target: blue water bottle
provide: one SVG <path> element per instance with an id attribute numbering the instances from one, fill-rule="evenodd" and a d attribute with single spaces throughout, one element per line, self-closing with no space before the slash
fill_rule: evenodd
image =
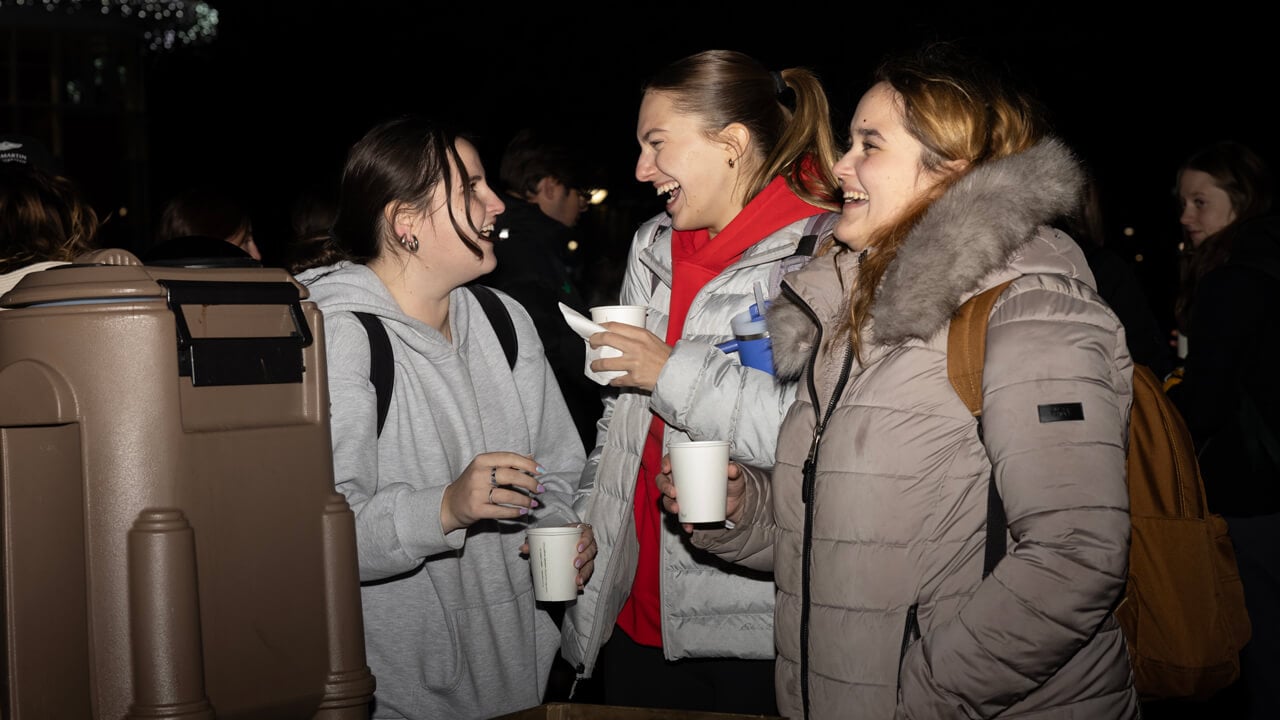
<path id="1" fill-rule="evenodd" d="M 748 310 L 731 317 L 731 328 L 735 338 L 715 346 L 726 353 L 738 352 L 741 365 L 751 367 L 772 374 L 774 370 L 771 339 L 768 334 L 766 322 L 759 310 L 759 304 L 752 304 Z M 766 309 L 770 303 L 765 302 Z"/>

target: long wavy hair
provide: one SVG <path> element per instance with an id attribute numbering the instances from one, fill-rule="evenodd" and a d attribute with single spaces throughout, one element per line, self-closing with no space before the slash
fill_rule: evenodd
<path id="1" fill-rule="evenodd" d="M 1238 226 L 1244 221 L 1269 214 L 1273 203 L 1273 178 L 1265 162 L 1250 148 L 1239 142 L 1226 140 L 1213 143 L 1193 153 L 1178 170 L 1174 190 L 1175 196 L 1183 173 L 1188 170 L 1198 170 L 1210 176 L 1214 184 L 1228 195 L 1235 217 L 1227 226 L 1202 241 L 1199 247 L 1192 247 L 1190 241 L 1184 239 L 1180 265 L 1180 281 L 1174 312 L 1178 328 L 1183 334 L 1187 333 L 1190 310 L 1197 285 L 1204 274 L 1228 261 Z"/>
<path id="2" fill-rule="evenodd" d="M 850 289 L 849 321 L 854 352 L 861 360 L 866 322 L 883 276 L 908 236 L 938 197 L 961 177 L 985 163 L 1025 151 L 1045 136 L 1048 126 L 1039 103 L 1023 93 L 979 59 L 948 43 L 937 43 L 910 54 L 883 60 L 873 75 L 872 85 L 883 81 L 896 93 L 905 130 L 923 146 L 921 163 L 926 171 L 939 171 L 948 161 L 966 161 L 966 169 L 944 176 L 933 189 L 904 211 L 897 221 L 873 233 L 868 245 L 874 248 L 859 265 L 859 276 Z"/>
<path id="3" fill-rule="evenodd" d="M 97 248 L 95 242 L 100 225 L 97 213 L 83 197 L 74 183 L 65 177 L 54 175 L 33 167 L 0 170 L 0 273 L 6 273 L 36 262 L 51 261 L 71 261 L 81 254 Z"/>
<path id="4" fill-rule="evenodd" d="M 743 204 L 748 203 L 776 177 L 783 176 L 791 190 L 808 203 L 827 210 L 838 210 L 836 189 L 839 185 L 831 169 L 838 157 L 827 96 L 818 77 L 809 69 L 797 67 L 783 69 L 775 75 L 756 59 L 734 50 L 708 50 L 683 58 L 663 68 L 643 86 L 644 93 L 660 92 L 669 96 L 676 111 L 701 118 L 705 135 L 713 141 L 726 126 L 738 122 L 749 129 L 756 157 L 743 188 Z"/>

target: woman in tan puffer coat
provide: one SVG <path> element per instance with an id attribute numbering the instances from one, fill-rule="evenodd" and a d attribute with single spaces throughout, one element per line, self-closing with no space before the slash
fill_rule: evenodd
<path id="1" fill-rule="evenodd" d="M 831 250 L 788 276 L 769 320 L 778 372 L 799 375 L 800 389 L 781 429 L 773 472 L 731 464 L 728 529 L 687 528 L 694 544 L 745 566 L 776 572 L 777 693 L 780 711 L 790 718 L 1131 718 L 1139 715 L 1124 639 L 1110 611 L 1124 588 L 1129 542 L 1125 457 L 1132 368 L 1120 322 L 1097 294 L 1083 254 L 1071 239 L 1047 225 L 1076 204 L 1084 176 L 1068 148 L 1044 132 L 1030 104 L 974 63 L 936 48 L 883 66 L 852 117 L 850 151 L 834 166 L 844 191 L 844 205 Z M 1013 278 L 991 314 L 983 388 L 985 438 L 947 380 L 946 345 L 950 317 L 965 298 Z M 1008 515 L 1009 553 L 983 578 L 987 488 L 993 476 Z M 667 511 L 676 512 L 678 499 L 667 475 L 658 478 Z"/>

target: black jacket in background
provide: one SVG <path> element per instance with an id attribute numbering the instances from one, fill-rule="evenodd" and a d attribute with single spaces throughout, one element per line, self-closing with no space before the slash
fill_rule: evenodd
<path id="1" fill-rule="evenodd" d="M 1082 242 L 1079 243 L 1097 283 L 1098 292 L 1117 315 L 1125 329 L 1127 346 L 1134 361 L 1149 367 L 1158 378 L 1164 379 L 1173 369 L 1173 353 L 1167 338 L 1161 329 L 1139 278 L 1125 259 L 1108 247 Z"/>
<path id="2" fill-rule="evenodd" d="M 504 238 L 495 240 L 496 269 L 479 281 L 505 292 L 521 303 L 529 313 L 537 329 L 548 359 L 587 451 L 594 449 L 596 437 L 595 426 L 602 414 L 601 387 L 584 376 L 585 345 L 582 339 L 568 327 L 557 305 L 562 302 L 585 315 L 590 315 L 585 300 L 573 282 L 570 269 L 562 258 L 567 243 L 573 236 L 572 230 L 544 214 L 537 206 L 506 194 L 503 199 L 507 209 L 495 220 L 494 238 Z"/>
<path id="3" fill-rule="evenodd" d="M 1280 457 L 1268 453 L 1266 437 L 1270 435 L 1274 453 L 1280 449 L 1280 316 L 1280 216 L 1250 220 L 1238 227 L 1229 261 L 1206 274 L 1199 283 L 1192 304 L 1188 329 L 1189 347 L 1184 380 L 1169 391 L 1184 416 L 1198 448 L 1210 510 L 1228 516 L 1250 516 L 1280 512 Z"/>

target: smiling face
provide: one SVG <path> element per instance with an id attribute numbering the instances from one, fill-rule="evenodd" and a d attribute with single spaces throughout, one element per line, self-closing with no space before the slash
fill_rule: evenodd
<path id="1" fill-rule="evenodd" d="M 487 183 L 478 152 L 469 141 L 458 139 L 456 146 L 464 166 L 460 171 L 451 159 L 452 182 L 448 190 L 443 182 L 437 184 L 427 203 L 428 212 L 414 215 L 410 221 L 412 231 L 420 240 L 422 246 L 418 254 L 435 270 L 448 273 L 459 286 L 491 271 L 496 267 L 491 235 L 495 218 L 505 210 L 505 204 Z M 446 201 L 451 204 L 454 216 L 467 234 L 482 249 L 483 257 L 477 258 L 463 242 L 445 206 Z M 466 222 L 467 216 L 480 232 L 478 236 L 471 235 Z M 470 186 L 472 192 L 469 204 L 463 190 L 463 182 Z"/>
<path id="2" fill-rule="evenodd" d="M 742 209 L 744 204 L 738 196 L 738 173 L 741 167 L 740 159 L 727 144 L 712 141 L 705 134 L 701 118 L 677 111 L 670 93 L 651 91 L 645 94 L 640 109 L 637 130 L 640 152 L 636 167 L 636 179 L 653 185 L 657 194 L 667 194 L 666 210 L 672 218 L 673 227 L 678 230 L 708 229 L 712 236 L 721 231 Z M 729 165 L 730 158 L 735 160 L 736 168 Z"/>
<path id="3" fill-rule="evenodd" d="M 856 250 L 866 248 L 875 232 L 896 222 L 906 210 L 935 186 L 939 178 L 937 173 L 929 172 L 922 164 L 924 146 L 908 133 L 903 123 L 900 96 L 886 83 L 880 82 L 865 93 L 856 110 L 850 126 L 851 147 L 832 167 L 844 194 L 841 218 L 835 229 L 835 237 Z"/>
<path id="4" fill-rule="evenodd" d="M 1236 219 L 1236 214 L 1228 193 L 1220 187 L 1210 174 L 1194 169 L 1184 169 L 1178 177 L 1178 197 L 1181 207 L 1180 222 L 1193 247 L 1199 247 L 1205 239 L 1219 232 Z"/>

